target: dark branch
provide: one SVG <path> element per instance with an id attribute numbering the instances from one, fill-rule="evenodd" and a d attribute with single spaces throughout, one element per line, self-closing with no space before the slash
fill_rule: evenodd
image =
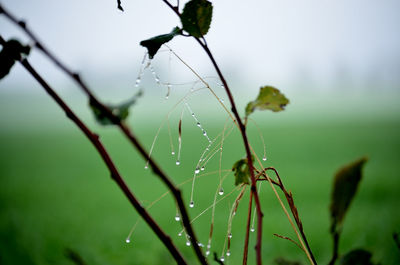
<path id="1" fill-rule="evenodd" d="M 191 225 L 189 217 L 179 189 L 174 185 L 170 179 L 151 158 L 148 158 L 148 154 L 128 127 L 103 104 L 96 98 L 87 85 L 83 82 L 78 74 L 72 71 L 52 54 L 44 46 L 33 33 L 33 32 L 26 27 L 25 23 L 20 23 L 13 15 L 0 6 L 0 9 L 6 16 L 10 20 L 22 28 L 22 29 L 35 43 L 36 47 L 40 49 L 53 63 L 73 79 L 87 95 L 90 101 L 116 125 L 118 126 L 123 133 L 130 141 L 133 146 L 137 149 L 144 159 L 149 159 L 149 163 L 153 171 L 164 183 L 172 193 L 180 210 L 183 224 L 190 238 L 191 244 L 201 264 L 206 265 L 207 262 L 200 248 L 197 243 L 197 238 Z M 179 11 L 174 9 L 174 10 L 179 15 Z"/>
<path id="2" fill-rule="evenodd" d="M 72 120 L 77 126 L 86 136 L 94 146 L 109 170 L 112 178 L 118 185 L 135 209 L 152 229 L 158 237 L 164 244 L 175 259 L 180 264 L 188 264 L 173 243 L 171 239 L 159 226 L 146 210 L 141 205 L 129 188 L 126 184 L 115 165 L 108 153 L 101 142 L 97 134 L 93 133 L 76 115 L 68 106 L 36 71 L 25 58 L 20 62 L 23 66 L 40 84 L 53 99 L 63 110 L 68 118 Z"/>
<path id="3" fill-rule="evenodd" d="M 117 0 L 117 7 L 119 10 L 124 11 L 124 10 L 121 4 L 121 0 Z"/>

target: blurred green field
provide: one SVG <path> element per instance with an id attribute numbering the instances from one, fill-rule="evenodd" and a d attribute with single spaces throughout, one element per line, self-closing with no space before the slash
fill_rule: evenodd
<path id="1" fill-rule="evenodd" d="M 62 126 L 37 123 L 31 124 L 28 118 L 16 125 L 6 121 L 7 114 L 2 114 L 3 127 L 0 131 L 0 264 L 74 264 L 65 254 L 67 249 L 73 250 L 88 264 L 174 264 L 169 254 L 143 222 L 139 223 L 129 245 L 124 242 L 138 216 L 110 177 L 98 154 L 81 133 L 54 107 L 54 113 L 46 114 Z M 393 114 L 360 119 L 343 115 L 332 119 L 295 118 L 281 122 L 264 122 L 262 116 L 255 116 L 266 140 L 268 160 L 264 166 L 273 166 L 278 169 L 286 186 L 292 191 L 313 250 L 320 264 L 327 264 L 331 253 L 331 239 L 329 233 L 329 216 L 328 209 L 333 175 L 339 167 L 362 156 L 369 156 L 369 161 L 364 169 L 364 177 L 357 196 L 345 221 L 340 250 L 342 254 L 352 249 L 361 247 L 372 251 L 374 261 L 384 264 L 400 264 L 400 252 L 396 247 L 392 238 L 392 232 L 400 232 L 400 181 L 398 167 L 400 159 L 400 120 Z M 139 157 L 117 130 L 96 128 L 134 193 L 147 205 L 163 194 L 167 190 L 150 171 L 144 169 L 145 161 Z M 307 264 L 305 256 L 293 243 L 272 236 L 276 233 L 296 238 L 269 186 L 265 185 L 260 189 L 264 215 L 263 256 L 266 264 L 273 264 L 274 259 L 281 256 Z M 153 157 L 177 183 L 181 183 L 193 176 L 193 170 L 206 143 L 198 128 L 191 121 L 184 127 L 181 166 L 177 167 L 170 153 L 167 131 L 163 129 Z M 181 226 L 174 219 L 176 206 L 168 195 L 150 210 L 152 215 L 171 236 L 187 258 L 195 264 L 193 253 L 185 244 L 185 238 L 177 236 Z M 196 206 L 189 211 L 192 218 L 211 204 L 218 182 L 218 174 L 199 177 L 196 183 L 195 196 Z M 241 264 L 248 197 L 245 196 L 233 223 L 232 254 L 226 264 Z M 229 206 L 235 200 L 233 195 L 217 205 L 215 231 L 212 250 L 220 255 L 226 234 Z M 244 155 L 239 135 L 235 131 L 226 141 L 223 154 L 223 169 L 229 169 L 233 163 Z M 135 132 L 149 149 L 159 123 L 142 120 L 134 122 Z M 200 241 L 206 245 L 211 216 L 208 211 L 194 223 Z M 262 146 L 256 128 L 250 125 L 249 132 L 255 150 L 262 156 Z M 222 121 L 209 122 L 207 128 L 209 135 L 215 136 L 221 129 Z M 226 194 L 234 188 L 233 176 L 229 175 L 223 184 Z M 213 159 L 203 173 L 208 173 L 218 169 L 218 159 Z M 189 201 L 190 187 L 190 183 L 183 186 L 185 201 Z M 253 264 L 254 252 L 251 247 L 249 264 Z M 254 246 L 254 233 L 250 244 Z"/>

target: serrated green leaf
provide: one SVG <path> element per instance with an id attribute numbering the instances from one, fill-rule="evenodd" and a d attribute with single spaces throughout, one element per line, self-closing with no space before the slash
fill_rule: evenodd
<path id="1" fill-rule="evenodd" d="M 362 168 L 364 164 L 367 160 L 366 158 L 362 158 L 341 168 L 336 174 L 334 178 L 333 188 L 330 209 L 332 221 L 332 229 L 335 230 L 337 226 L 341 224 L 349 207 L 351 202 L 355 196 L 359 183 L 362 178 Z"/>
<path id="2" fill-rule="evenodd" d="M 187 32 L 192 36 L 199 38 L 207 34 L 208 30 L 209 30 L 212 18 L 212 14 L 213 8 L 212 3 L 206 0 L 192 0 L 187 2 L 180 17 L 183 29 Z"/>
<path id="3" fill-rule="evenodd" d="M 31 47 L 22 45 L 18 40 L 13 39 L 9 40 L 4 44 L 2 49 L 0 53 L 0 79 L 4 78 L 9 73 L 15 62 L 15 61 L 20 60 L 20 59 L 23 55 L 25 56 L 29 55 L 30 49 L 30 48 Z"/>
<path id="4" fill-rule="evenodd" d="M 232 166 L 232 171 L 234 171 L 235 180 L 235 184 L 236 186 L 242 184 L 242 183 L 247 184 L 251 183 L 250 182 L 250 178 L 251 174 L 249 167 L 248 168 L 247 158 L 243 158 L 234 163 L 233 168 Z M 253 157 L 252 160 L 254 160 Z"/>
<path id="5" fill-rule="evenodd" d="M 368 251 L 361 249 L 357 249 L 351 251 L 345 255 L 341 258 L 339 264 L 342 265 L 373 265 L 372 261 L 371 260 L 372 254 Z"/>
<path id="6" fill-rule="evenodd" d="M 118 105 L 106 105 L 106 106 L 112 113 L 115 116 L 121 121 L 125 120 L 129 115 L 129 109 L 132 105 L 136 103 L 137 99 L 141 96 L 142 96 L 142 91 L 140 91 L 136 94 L 135 94 L 133 98 L 126 102 Z M 89 103 L 90 108 L 91 108 L 97 122 L 102 125 L 114 125 L 114 122 L 110 119 L 109 118 L 106 113 L 103 112 L 94 101 L 90 100 Z"/>
<path id="7" fill-rule="evenodd" d="M 159 35 L 146 40 L 141 41 L 139 45 L 146 47 L 148 51 L 149 57 L 151 60 L 163 44 L 168 42 L 181 33 L 181 29 L 179 27 L 175 27 L 170 33 L 166 34 Z"/>
<path id="8" fill-rule="evenodd" d="M 271 110 L 274 112 L 276 112 L 284 110 L 284 108 L 289 102 L 289 100 L 277 89 L 271 86 L 264 86 L 260 88 L 259 94 L 256 99 L 256 100 L 249 102 L 245 109 L 246 115 L 247 116 L 248 116 L 257 109 L 262 110 Z"/>

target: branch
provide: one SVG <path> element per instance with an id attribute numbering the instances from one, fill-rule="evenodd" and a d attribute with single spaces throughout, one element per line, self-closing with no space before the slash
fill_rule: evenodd
<path id="1" fill-rule="evenodd" d="M 250 190 L 249 202 L 248 209 L 247 221 L 246 228 L 246 232 L 245 239 L 243 256 L 243 260 L 242 264 L 245 265 L 247 264 L 248 254 L 248 248 L 250 232 L 251 217 L 252 205 L 252 190 Z"/>
<path id="2" fill-rule="evenodd" d="M 133 206 L 167 248 L 174 258 L 179 264 L 187 264 L 183 257 L 174 244 L 171 239 L 161 228 L 136 198 L 123 179 L 111 158 L 101 142 L 98 135 L 92 132 L 76 115 L 68 106 L 47 83 L 35 70 L 25 58 L 20 62 L 23 66 L 40 84 L 46 91 L 63 110 L 68 118 L 74 122 L 77 126 L 86 136 L 94 146 L 100 155 L 110 172 L 112 178 L 120 188 Z"/>
<path id="3" fill-rule="evenodd" d="M 87 85 L 83 82 L 78 74 L 72 71 L 59 60 L 42 44 L 29 28 L 27 28 L 26 23 L 22 21 L 18 21 L 12 14 L 3 8 L 0 3 L 0 13 L 2 13 L 11 21 L 20 27 L 34 42 L 36 47 L 42 51 L 52 62 L 74 80 L 82 90 L 86 93 L 89 98 L 90 102 L 96 106 L 103 113 L 117 126 L 118 126 L 123 133 L 129 140 L 133 146 L 137 149 L 144 159 L 148 160 L 153 171 L 171 191 L 177 204 L 181 214 L 183 224 L 186 229 L 189 239 L 198 259 L 203 265 L 207 265 L 207 261 L 204 256 L 197 242 L 197 238 L 191 225 L 189 217 L 184 203 L 182 197 L 180 189 L 177 188 L 169 178 L 152 159 L 148 157 L 148 154 L 128 127 L 103 104 L 96 98 Z"/>
<path id="4" fill-rule="evenodd" d="M 268 170 L 270 170 L 274 171 L 278 179 L 278 183 L 275 182 L 274 184 L 280 187 L 285 196 L 291 210 L 293 216 L 296 222 L 296 224 L 300 232 L 301 236 L 304 241 L 307 248 L 307 250 L 306 254 L 310 256 L 314 264 L 317 265 L 317 263 L 310 247 L 308 241 L 304 232 L 303 226 L 297 209 L 295 205 L 292 193 L 290 191 L 288 192 L 284 186 L 282 181 L 277 170 L 272 167 L 268 167 L 264 169 L 264 172 Z M 268 175 L 264 177 L 268 178 Z"/>
<path id="5" fill-rule="evenodd" d="M 246 152 L 246 155 L 250 171 L 251 185 L 251 190 L 253 195 L 250 199 L 254 196 L 257 212 L 257 242 L 255 247 L 256 251 L 257 260 L 257 264 L 260 265 L 262 264 L 261 248 L 262 240 L 262 220 L 263 214 L 261 210 L 260 202 L 256 187 L 256 179 L 254 173 L 254 167 L 253 163 L 249 144 L 244 124 L 243 123 L 237 110 L 235 102 L 230 89 L 220 69 L 207 45 L 207 43 L 204 37 L 202 38 L 203 42 L 198 38 L 194 37 L 206 53 L 211 61 L 224 87 L 229 99 L 231 106 L 232 113 L 233 113 L 238 124 L 241 134 Z M 181 15 L 178 10 L 171 5 L 167 0 L 161 0 L 166 4 L 180 17 Z"/>

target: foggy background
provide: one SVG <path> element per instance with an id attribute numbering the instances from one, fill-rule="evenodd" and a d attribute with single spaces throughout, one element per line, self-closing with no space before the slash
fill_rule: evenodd
<path id="1" fill-rule="evenodd" d="M 305 90 L 324 92 L 335 91 L 339 93 L 354 91 L 361 95 L 373 92 L 384 94 L 398 91 L 400 79 L 400 41 L 398 28 L 400 3 L 395 0 L 373 1 L 352 0 L 348 1 L 318 1 L 314 0 L 296 1 L 245 1 L 220 0 L 213 2 L 214 12 L 210 31 L 206 36 L 209 46 L 227 77 L 246 85 L 246 90 L 255 89 L 264 84 L 274 85 L 284 91 L 301 93 Z M 29 26 L 51 50 L 70 67 L 82 73 L 85 79 L 93 84 L 118 84 L 125 88 L 134 82 L 145 49 L 138 44 L 141 40 L 168 32 L 175 26 L 181 26 L 178 18 L 160 1 L 121 1 L 126 12 L 120 12 L 116 7 L 116 1 L 110 0 L 93 1 L 3 0 L 0 2 L 18 17 L 26 20 Z M 168 44 L 179 54 L 204 75 L 213 74 L 209 61 L 194 41 L 183 37 L 178 37 Z M 39 52 L 34 51 L 30 59 L 32 63 L 49 78 L 64 86 L 66 82 L 51 63 L 47 62 Z M 19 66 L 0 85 L 3 94 L 11 87 L 22 86 L 31 83 L 31 79 Z M 4 38 L 15 37 L 26 40 L 20 30 L 1 17 L 1 33 Z M 179 73 L 180 77 L 190 76 L 189 72 Z"/>

